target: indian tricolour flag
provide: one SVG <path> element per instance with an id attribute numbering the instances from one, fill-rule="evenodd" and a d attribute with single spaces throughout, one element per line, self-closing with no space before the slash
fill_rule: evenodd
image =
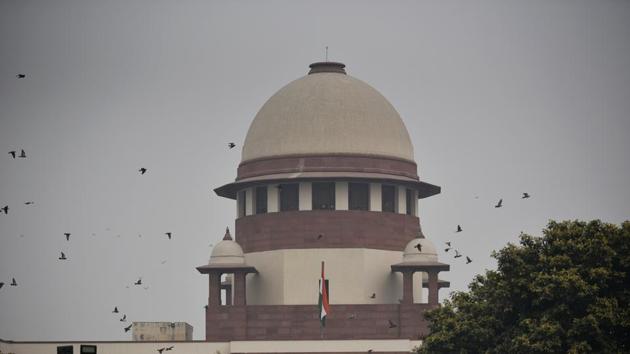
<path id="1" fill-rule="evenodd" d="M 321 327 L 325 327 L 326 319 L 327 315 L 330 313 L 328 297 L 327 289 L 325 283 L 324 267 L 324 263 L 322 260 L 321 275 L 321 279 L 319 283 L 319 301 L 320 325 Z"/>

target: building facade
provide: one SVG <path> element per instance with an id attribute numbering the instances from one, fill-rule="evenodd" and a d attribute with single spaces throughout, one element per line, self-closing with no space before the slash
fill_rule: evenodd
<path id="1" fill-rule="evenodd" d="M 206 313 L 206 341 L 242 340 L 278 340 L 421 339 L 428 331 L 423 315 L 426 310 L 438 306 L 438 289 L 449 284 L 438 279 L 438 273 L 449 269 L 449 265 L 438 262 L 435 247 L 421 232 L 417 206 L 418 200 L 440 193 L 440 187 L 420 181 L 409 135 L 401 118 L 389 102 L 369 85 L 346 74 L 344 63 L 322 62 L 310 65 L 310 72 L 279 90 L 262 107 L 251 124 L 244 143 L 235 181 L 215 189 L 218 196 L 236 200 L 236 228 L 234 238 L 228 232 L 222 241 L 214 247 L 209 263 L 196 269 L 209 276 L 209 298 Z M 325 329 L 320 328 L 317 305 L 321 261 L 325 263 L 331 310 Z M 229 274 L 228 281 L 221 281 L 223 274 Z M 428 294 L 423 294 L 423 287 L 428 288 Z"/>
<path id="2" fill-rule="evenodd" d="M 193 338 L 193 328 L 190 324 L 183 322 L 133 322 L 132 331 L 132 339 L 135 341 L 191 341 Z"/>

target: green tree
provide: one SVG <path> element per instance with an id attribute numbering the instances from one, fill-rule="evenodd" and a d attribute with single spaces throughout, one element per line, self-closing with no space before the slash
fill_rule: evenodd
<path id="1" fill-rule="evenodd" d="M 498 268 L 475 277 L 467 292 L 455 292 L 440 308 L 427 312 L 431 333 L 425 339 L 418 353 L 630 353 L 630 220 L 619 226 L 598 221 L 587 222 L 573 221 L 557 222 L 551 221 L 543 232 L 543 238 L 522 234 L 519 245 L 510 244 L 491 255 L 498 260 Z"/>

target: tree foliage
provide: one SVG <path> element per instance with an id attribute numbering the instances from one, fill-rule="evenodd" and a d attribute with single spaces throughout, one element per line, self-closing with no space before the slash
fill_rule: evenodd
<path id="1" fill-rule="evenodd" d="M 594 221 L 588 222 L 572 221 L 558 222 L 550 221 L 541 238 L 522 234 L 518 245 L 510 244 L 491 255 L 498 260 L 498 268 L 475 277 L 467 292 L 455 292 L 440 308 L 427 312 L 426 316 L 430 323 L 431 334 L 425 338 L 420 353 L 630 353 L 630 220 L 620 226 Z"/>

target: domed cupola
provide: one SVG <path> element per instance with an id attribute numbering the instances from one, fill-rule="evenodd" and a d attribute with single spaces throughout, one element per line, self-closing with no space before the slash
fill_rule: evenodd
<path id="1" fill-rule="evenodd" d="M 240 245 L 231 238 L 230 232 L 228 228 L 226 228 L 226 232 L 222 241 L 215 245 L 213 249 L 210 257 L 209 264 L 213 265 L 222 264 L 245 264 L 245 260 L 243 251 Z"/>

